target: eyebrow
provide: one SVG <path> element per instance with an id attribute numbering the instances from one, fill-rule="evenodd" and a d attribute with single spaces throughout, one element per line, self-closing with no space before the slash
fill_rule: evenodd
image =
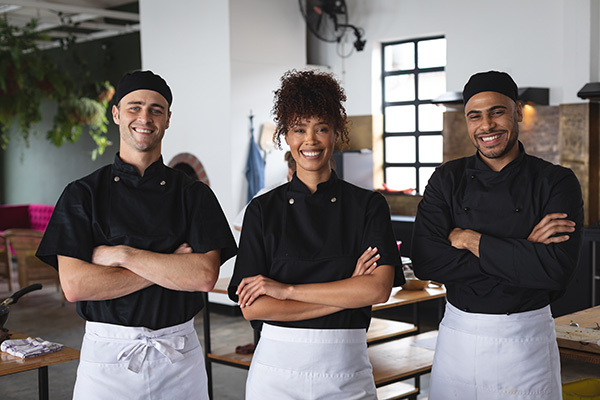
<path id="1" fill-rule="evenodd" d="M 292 125 L 293 126 L 305 126 L 308 124 L 301 122 L 297 123 Z M 316 125 L 330 125 L 326 122 L 322 121 L 318 122 L 317 121 Z"/>
<path id="2" fill-rule="evenodd" d="M 126 103 L 128 104 L 126 105 L 145 105 L 145 102 L 141 101 L 131 101 Z M 165 108 L 164 106 L 158 103 L 153 103 L 149 105 L 152 107 L 156 107 L 160 108 L 164 110 Z"/>
<path id="3" fill-rule="evenodd" d="M 493 111 L 499 109 L 508 109 L 508 107 L 503 105 L 495 105 L 497 106 L 493 106 L 487 109 L 482 111 L 477 109 L 469 111 L 466 115 L 468 116 L 472 114 L 479 114 L 483 112 L 484 111 L 489 111 L 487 112 Z"/>

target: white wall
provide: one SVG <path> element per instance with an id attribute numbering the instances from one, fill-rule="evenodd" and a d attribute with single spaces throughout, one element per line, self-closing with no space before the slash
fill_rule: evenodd
<path id="1" fill-rule="evenodd" d="M 519 86 L 550 87 L 551 104 L 569 103 L 582 101 L 576 95 L 577 91 L 590 80 L 591 66 L 597 59 L 591 60 L 590 49 L 593 35 L 591 25 L 592 0 L 571 1 L 567 0 L 506 0 L 499 3 L 479 0 L 418 0 L 347 0 L 350 18 L 349 22 L 364 29 L 367 45 L 363 52 L 356 52 L 345 61 L 337 56 L 335 46 L 309 37 L 309 46 L 316 46 L 310 51 L 317 56 L 316 62 L 331 66 L 336 73 L 344 78 L 348 98 L 347 109 L 349 115 L 364 115 L 372 112 L 379 99 L 374 98 L 372 91 L 372 79 L 379 76 L 378 62 L 373 56 L 381 42 L 443 34 L 447 40 L 447 91 L 460 91 L 472 73 L 492 69 L 502 70 L 510 73 Z"/>
<path id="2" fill-rule="evenodd" d="M 230 182 L 232 166 L 229 151 L 231 144 L 230 104 L 231 100 L 229 37 L 229 3 L 224 1 L 165 2 L 161 0 L 140 0 L 142 68 L 152 70 L 165 78 L 173 92 L 172 119 L 163 144 L 163 157 L 167 164 L 174 155 L 183 152 L 192 153 L 203 163 L 212 187 L 226 213 L 230 215 L 234 206 Z"/>

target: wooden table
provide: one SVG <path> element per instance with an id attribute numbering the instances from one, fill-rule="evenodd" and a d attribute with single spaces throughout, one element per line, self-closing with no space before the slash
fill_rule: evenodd
<path id="1" fill-rule="evenodd" d="M 49 398 L 48 380 L 48 366 L 78 359 L 80 351 L 66 346 L 62 350 L 41 356 L 23 359 L 0 351 L 0 376 L 12 374 L 37 369 L 38 371 L 38 379 L 39 399 L 46 400 Z M 18 332 L 8 331 L 11 335 L 10 339 L 24 339 L 30 336 Z"/>
<path id="2" fill-rule="evenodd" d="M 597 364 L 600 364 L 600 326 L 600 305 L 592 308 L 587 309 L 560 317 L 555 319 L 555 326 L 560 354 L 566 358 Z M 570 323 L 575 323 L 580 326 L 571 326 Z"/>

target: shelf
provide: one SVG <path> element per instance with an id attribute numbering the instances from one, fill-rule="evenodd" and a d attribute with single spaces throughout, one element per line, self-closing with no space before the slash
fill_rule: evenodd
<path id="1" fill-rule="evenodd" d="M 414 345 L 415 341 L 425 339 L 431 339 L 438 336 L 436 330 L 395 340 L 370 346 L 368 349 L 369 358 L 373 367 L 373 373 L 376 386 L 381 386 L 396 382 L 401 380 L 419 376 L 430 372 L 433 361 L 434 351 L 429 349 Z"/>
<path id="2" fill-rule="evenodd" d="M 242 368 L 249 368 L 252 358 L 252 354 L 239 354 L 234 351 L 229 347 L 227 348 L 221 348 L 213 351 L 207 355 L 207 358 L 216 362 L 229 365 L 236 366 Z"/>
<path id="3" fill-rule="evenodd" d="M 397 400 L 405 398 L 411 395 L 415 395 L 419 393 L 419 389 L 416 388 L 412 385 L 402 382 L 397 382 L 378 388 L 377 389 L 377 398 L 380 400 Z"/>
<path id="4" fill-rule="evenodd" d="M 367 343 L 371 344 L 396 337 L 406 335 L 418 331 L 418 327 L 412 324 L 398 321 L 378 318 L 372 318 L 370 326 L 367 332 Z"/>

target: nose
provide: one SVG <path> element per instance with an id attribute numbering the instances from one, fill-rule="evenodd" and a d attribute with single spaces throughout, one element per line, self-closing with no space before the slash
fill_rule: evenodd
<path id="1" fill-rule="evenodd" d="M 152 121 L 152 115 L 150 111 L 151 110 L 142 110 L 138 115 L 138 121 L 142 122 L 147 123 Z"/>
<path id="2" fill-rule="evenodd" d="M 307 131 L 306 138 L 306 142 L 310 143 L 314 143 L 317 141 L 316 138 L 317 137 L 316 132 L 314 129 L 308 129 Z"/>
<path id="3" fill-rule="evenodd" d="M 489 131 L 493 129 L 494 128 L 496 124 L 493 118 L 490 116 L 486 114 L 484 114 L 482 120 L 482 126 L 481 126 L 485 131 Z"/>

